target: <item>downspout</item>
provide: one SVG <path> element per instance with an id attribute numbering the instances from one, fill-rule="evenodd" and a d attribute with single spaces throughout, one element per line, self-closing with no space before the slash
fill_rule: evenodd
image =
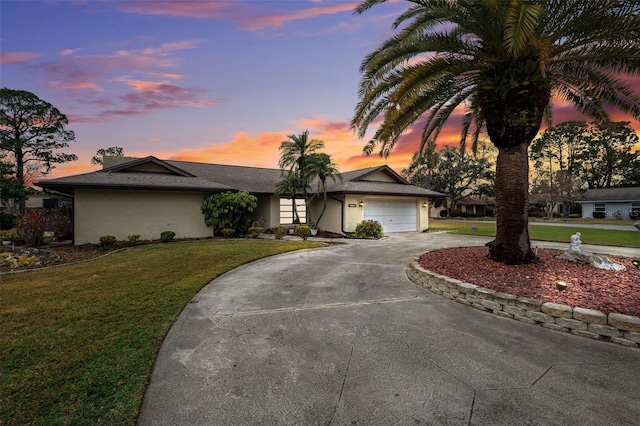
<path id="1" fill-rule="evenodd" d="M 344 229 L 344 221 L 345 223 L 344 216 L 345 215 L 344 208 L 344 204 L 343 200 L 338 199 L 333 196 L 328 197 L 336 201 L 338 201 L 341 205 L 341 232 L 346 235 L 346 231 Z"/>

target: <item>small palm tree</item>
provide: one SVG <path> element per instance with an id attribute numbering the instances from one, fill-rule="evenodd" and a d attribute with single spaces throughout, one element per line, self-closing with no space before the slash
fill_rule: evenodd
<path id="1" fill-rule="evenodd" d="M 332 160 L 330 155 L 323 153 L 315 153 L 307 157 L 305 168 L 303 174 L 308 182 L 312 182 L 313 180 L 317 180 L 317 188 L 314 197 L 321 194 L 323 198 L 323 208 L 314 226 L 317 228 L 327 208 L 327 179 L 331 179 L 335 182 L 337 178 L 342 179 L 337 166 Z"/>
<path id="2" fill-rule="evenodd" d="M 495 240 L 488 244 L 490 258 L 510 264 L 536 262 L 528 235 L 528 147 L 538 132 L 544 117 L 550 118 L 550 100 L 555 98 L 573 105 L 580 113 L 600 121 L 608 121 L 607 106 L 613 106 L 640 119 L 640 99 L 619 75 L 624 74 L 636 76 L 640 73 L 640 2 L 633 0 L 408 0 L 410 7 L 395 20 L 394 27 L 400 31 L 366 57 L 361 66 L 360 100 L 351 123 L 363 139 L 370 125 L 382 116 L 382 121 L 363 151 L 370 154 L 378 145 L 382 156 L 388 155 L 399 137 L 420 118 L 426 119 L 422 134 L 421 153 L 429 139 L 435 139 L 451 115 L 462 105 L 468 110 L 462 121 L 461 146 L 465 145 L 469 135 L 474 143 L 483 129 L 498 149 L 496 172 L 497 231 Z M 388 0 L 364 0 L 355 10 L 359 14 Z"/>
<path id="3" fill-rule="evenodd" d="M 293 223 L 301 223 L 297 210 L 296 201 L 298 194 L 307 194 L 307 186 L 296 173 L 290 172 L 276 185 L 275 195 L 282 197 L 286 197 L 291 199 L 293 204 Z"/>

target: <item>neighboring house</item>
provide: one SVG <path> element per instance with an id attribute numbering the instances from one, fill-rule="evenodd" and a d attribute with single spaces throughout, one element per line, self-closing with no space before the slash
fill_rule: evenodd
<path id="1" fill-rule="evenodd" d="M 123 241 L 131 233 L 141 234 L 142 239 L 158 239 L 162 231 L 173 230 L 178 238 L 203 238 L 212 235 L 212 229 L 206 226 L 200 209 L 203 199 L 211 194 L 229 191 L 247 191 L 258 198 L 258 207 L 254 213 L 254 219 L 267 229 L 279 224 L 292 224 L 291 201 L 274 195 L 276 185 L 282 178 L 281 169 L 274 169 L 164 160 L 150 156 L 145 158 L 106 157 L 103 169 L 95 172 L 41 181 L 35 184 L 45 189 L 71 195 L 74 200 L 74 244 L 96 243 L 102 235 L 111 234 Z M 383 225 L 384 232 L 420 231 L 428 228 L 428 203 L 431 198 L 443 197 L 442 194 L 411 185 L 387 165 L 342 173 L 342 180 L 328 181 L 328 198 L 327 209 L 318 228 L 337 233 L 353 233 L 357 224 L 364 219 L 376 219 Z M 316 197 L 309 207 L 313 218 L 317 219 L 323 205 L 322 197 Z"/>
<path id="2" fill-rule="evenodd" d="M 582 204 L 582 218 L 592 218 L 594 212 L 605 212 L 605 218 L 640 219 L 640 187 L 619 187 L 615 188 L 588 189 L 577 203 Z"/>
<path id="3" fill-rule="evenodd" d="M 461 211 L 463 214 L 471 216 L 495 216 L 496 210 L 495 197 L 473 196 L 469 196 L 458 200 L 454 208 Z M 432 206 L 430 214 L 431 217 L 441 217 L 441 211 L 448 209 L 449 200 L 447 198 L 442 206 Z"/>

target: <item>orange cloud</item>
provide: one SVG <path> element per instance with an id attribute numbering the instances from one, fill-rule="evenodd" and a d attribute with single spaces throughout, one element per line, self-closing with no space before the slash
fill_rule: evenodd
<path id="1" fill-rule="evenodd" d="M 0 53 L 0 64 L 19 63 L 23 63 L 35 58 L 39 56 L 38 54 L 27 52 L 11 52 L 9 53 Z"/>
<path id="2" fill-rule="evenodd" d="M 93 82 L 87 81 L 70 81 L 64 82 L 53 80 L 48 83 L 48 87 L 67 89 L 75 90 L 80 89 L 87 89 L 101 91 L 103 90 L 98 84 Z"/>
<path id="3" fill-rule="evenodd" d="M 201 149 L 191 149 L 170 153 L 166 153 L 166 158 L 185 161 L 207 162 L 221 164 L 238 165 L 273 168 L 278 168 L 279 153 L 278 148 L 283 140 L 286 140 L 288 134 L 293 133 L 286 131 L 259 134 L 261 135 L 253 136 L 245 132 L 239 132 L 234 135 L 234 139 L 223 143 L 212 143 L 209 147 Z"/>

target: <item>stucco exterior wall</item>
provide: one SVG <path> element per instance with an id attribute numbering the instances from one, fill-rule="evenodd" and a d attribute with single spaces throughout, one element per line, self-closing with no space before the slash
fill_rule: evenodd
<path id="1" fill-rule="evenodd" d="M 279 197 L 273 196 L 258 196 L 258 207 L 253 213 L 253 219 L 261 224 L 266 229 L 271 228 L 279 223 Z"/>
<path id="2" fill-rule="evenodd" d="M 327 197 L 327 208 L 318 225 L 320 230 L 338 233 L 342 233 L 342 205 L 341 200 L 345 197 L 341 196 L 335 197 Z M 323 207 L 323 198 L 313 200 L 310 207 L 312 221 L 317 222 Z"/>
<path id="3" fill-rule="evenodd" d="M 351 194 L 345 196 L 343 208 L 344 214 L 344 232 L 354 232 L 357 224 L 364 220 L 364 208 L 359 205 L 360 201 L 364 199 L 364 196 L 360 195 L 355 195 Z"/>
<path id="4" fill-rule="evenodd" d="M 77 189 L 75 193 L 74 216 L 74 236 L 75 244 L 98 243 L 101 235 L 115 235 L 118 240 L 126 240 L 128 235 L 134 233 L 140 234 L 142 240 L 159 239 L 161 231 L 171 230 L 176 233 L 176 238 L 200 238 L 212 236 L 212 229 L 206 226 L 200 208 L 206 194 L 189 192 L 126 190 L 89 190 Z"/>

